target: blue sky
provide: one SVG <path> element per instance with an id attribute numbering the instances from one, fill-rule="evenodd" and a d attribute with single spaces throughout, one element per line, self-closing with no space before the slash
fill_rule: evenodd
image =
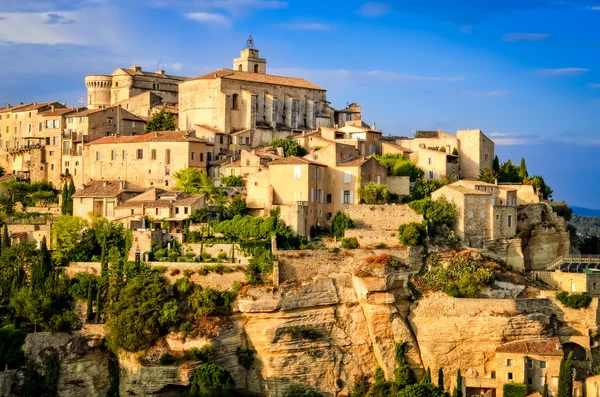
<path id="1" fill-rule="evenodd" d="M 388 134 L 408 135 L 412 129 L 442 129 L 448 132 L 466 128 L 480 128 L 496 142 L 496 151 L 501 160 L 526 158 L 530 174 L 541 174 L 555 191 L 554 198 L 577 206 L 600 208 L 600 45 L 600 0 L 402 0 L 391 2 L 336 1 L 219 0 L 0 0 L 0 104 L 58 99 L 74 106 L 85 94 L 83 75 L 96 73 L 109 74 L 119 66 L 141 65 L 148 70 L 155 70 L 161 58 L 168 73 L 192 77 L 230 65 L 244 45 L 248 34 L 252 34 L 270 73 L 303 77 L 328 89 L 328 98 L 336 108 L 356 101 L 363 106 L 363 118 Z"/>

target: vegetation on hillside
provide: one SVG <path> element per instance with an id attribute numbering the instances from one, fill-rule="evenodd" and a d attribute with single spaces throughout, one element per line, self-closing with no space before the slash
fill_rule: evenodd
<path id="1" fill-rule="evenodd" d="M 292 156 L 296 156 L 301 157 L 306 155 L 307 151 L 294 140 L 290 138 L 277 138 L 270 142 L 270 147 L 282 147 L 284 152 L 284 157 Z"/>
<path id="2" fill-rule="evenodd" d="M 410 177 L 410 181 L 413 182 L 423 178 L 424 172 L 407 156 L 400 154 L 387 154 L 383 155 L 376 155 L 374 156 L 381 166 L 385 167 L 389 176 L 406 176 Z"/>
<path id="3" fill-rule="evenodd" d="M 174 131 L 176 128 L 176 124 L 174 116 L 163 108 L 158 112 L 153 115 L 151 120 L 147 122 L 145 130 L 147 132 Z"/>
<path id="4" fill-rule="evenodd" d="M 480 175 L 480 180 L 490 183 L 494 183 L 495 181 L 509 183 L 521 183 L 533 186 L 536 192 L 541 192 L 544 199 L 548 200 L 552 198 L 553 191 L 545 182 L 543 176 L 530 176 L 527 169 L 526 163 L 523 157 L 519 165 L 513 164 L 510 159 L 500 165 L 498 156 L 495 156 L 492 167 L 492 169 L 483 169 Z"/>

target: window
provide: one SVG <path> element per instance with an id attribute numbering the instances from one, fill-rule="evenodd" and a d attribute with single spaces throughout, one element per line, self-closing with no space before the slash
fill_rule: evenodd
<path id="1" fill-rule="evenodd" d="M 143 159 L 143 149 L 137 149 L 137 157 L 135 157 L 139 160 Z"/>
<path id="2" fill-rule="evenodd" d="M 193 152 L 191 152 L 191 160 L 194 160 L 195 158 L 195 153 Z"/>
<path id="3" fill-rule="evenodd" d="M 257 73 L 259 72 L 259 68 L 258 64 L 255 64 L 254 67 L 254 72 Z"/>
<path id="4" fill-rule="evenodd" d="M 184 214 L 188 214 L 188 208 L 190 207 L 184 207 Z"/>
<path id="5" fill-rule="evenodd" d="M 125 160 L 126 158 L 126 151 L 124 150 L 122 150 L 122 159 Z"/>
<path id="6" fill-rule="evenodd" d="M 301 177 L 301 167 L 299 165 L 295 165 L 297 166 L 294 166 L 294 179 L 300 179 Z"/>
<path id="7" fill-rule="evenodd" d="M 233 94 L 232 97 L 232 109 L 238 109 L 238 94 Z"/>
<path id="8" fill-rule="evenodd" d="M 485 155 L 485 161 L 488 161 L 488 157 L 489 159 L 487 152 Z"/>
<path id="9" fill-rule="evenodd" d="M 349 184 L 351 181 L 351 176 L 350 172 L 346 171 L 344 173 L 344 183 Z"/>
<path id="10" fill-rule="evenodd" d="M 370 155 L 375 154 L 376 150 L 376 146 L 375 144 L 371 144 L 369 147 L 369 153 Z"/>
<path id="11" fill-rule="evenodd" d="M 532 369 L 533 367 L 533 360 L 529 358 L 527 358 L 527 368 Z"/>
<path id="12" fill-rule="evenodd" d="M 245 144 L 248 145 L 250 144 L 250 139 L 249 137 L 245 137 Z"/>
<path id="13" fill-rule="evenodd" d="M 539 378 L 540 383 L 540 387 L 541 386 L 543 387 L 545 384 L 545 376 L 543 376 Z"/>
<path id="14" fill-rule="evenodd" d="M 512 367 L 514 364 L 514 360 L 512 359 L 506 359 L 506 367 Z"/>
<path id="15" fill-rule="evenodd" d="M 53 137 L 53 145 L 56 146 L 58 145 L 58 137 Z"/>
<path id="16" fill-rule="evenodd" d="M 314 202 L 314 188 L 311 188 L 310 193 L 310 202 Z"/>
<path id="17" fill-rule="evenodd" d="M 136 122 L 134 121 L 133 120 L 131 125 L 133 129 L 134 128 L 136 127 Z"/>
<path id="18" fill-rule="evenodd" d="M 485 219 L 485 212 L 486 211 L 482 210 L 480 212 L 480 217 L 481 219 Z"/>
<path id="19" fill-rule="evenodd" d="M 558 386 L 559 377 L 555 376 L 553 376 L 552 379 L 552 385 L 554 386 Z"/>
<path id="20" fill-rule="evenodd" d="M 223 135 L 219 135 L 219 143 L 222 144 L 223 144 Z"/>
<path id="21" fill-rule="evenodd" d="M 99 161 L 100 159 L 100 152 L 98 151 L 96 151 L 96 160 Z"/>
<path id="22" fill-rule="evenodd" d="M 545 369 L 547 366 L 545 361 L 540 361 L 540 367 L 541 369 Z"/>
<path id="23" fill-rule="evenodd" d="M 507 379 L 508 381 L 512 381 L 514 380 L 513 375 L 513 373 L 512 372 L 508 372 L 507 375 Z"/>
<path id="24" fill-rule="evenodd" d="M 468 218 L 473 218 L 473 211 L 468 211 Z"/>
<path id="25" fill-rule="evenodd" d="M 156 160 L 156 149 L 152 149 L 151 152 L 151 160 Z"/>
<path id="26" fill-rule="evenodd" d="M 508 215 L 507 219 L 508 223 L 508 227 L 511 228 L 512 226 L 512 215 Z"/>
<path id="27" fill-rule="evenodd" d="M 345 116 L 345 121 L 352 121 L 352 116 L 354 116 L 350 113 L 346 113 Z"/>
<path id="28" fill-rule="evenodd" d="M 28 124 L 28 132 L 30 132 L 31 134 L 32 130 L 32 125 L 30 124 Z"/>
<path id="29" fill-rule="evenodd" d="M 43 129 L 43 124 L 40 122 L 38 125 L 38 131 L 42 131 Z"/>
<path id="30" fill-rule="evenodd" d="M 179 214 L 179 207 L 176 207 L 175 209 L 175 213 L 178 214 Z"/>
<path id="31" fill-rule="evenodd" d="M 429 171 L 429 179 L 435 179 L 435 173 L 433 171 Z"/>
<path id="32" fill-rule="evenodd" d="M 203 154 L 204 153 L 199 153 L 199 161 L 202 162 L 204 161 Z"/>
<path id="33" fill-rule="evenodd" d="M 111 125 L 113 120 L 112 117 L 108 117 L 107 120 L 107 124 Z"/>
<path id="34" fill-rule="evenodd" d="M 527 378 L 527 384 L 529 385 L 533 385 L 533 378 Z"/>
<path id="35" fill-rule="evenodd" d="M 313 167 L 309 167 L 310 175 L 310 179 L 313 180 L 315 179 L 316 169 Z"/>
<path id="36" fill-rule="evenodd" d="M 346 190 L 344 191 L 343 192 L 343 196 L 342 203 L 345 204 L 350 204 L 351 202 L 351 191 Z"/>
<path id="37" fill-rule="evenodd" d="M 230 172 L 231 177 L 232 176 L 235 176 L 235 170 L 233 167 Z"/>
<path id="38" fill-rule="evenodd" d="M 326 197 L 326 201 L 328 204 L 332 203 L 332 196 L 331 194 L 327 194 Z"/>
<path id="39" fill-rule="evenodd" d="M 208 152 L 206 153 L 207 155 L 207 162 L 210 162 L 212 159 L 212 152 Z"/>
<path id="40" fill-rule="evenodd" d="M 322 180 L 323 178 L 323 171 L 320 167 L 318 168 L 317 169 L 317 180 Z"/>
<path id="41" fill-rule="evenodd" d="M 54 168 L 54 164 L 51 164 L 51 169 L 53 172 Z"/>
<path id="42" fill-rule="evenodd" d="M 111 150 L 111 161 L 114 161 L 116 158 L 116 154 L 115 150 Z"/>
<path id="43" fill-rule="evenodd" d="M 244 140 L 244 138 L 242 137 L 238 137 L 238 142 L 240 145 L 243 144 Z"/>
<path id="44" fill-rule="evenodd" d="M 428 163 L 429 165 L 433 165 L 434 163 L 434 159 L 433 157 L 429 157 L 428 159 Z"/>
<path id="45" fill-rule="evenodd" d="M 473 203 L 473 198 L 472 196 L 468 196 L 468 203 L 471 204 Z"/>
<path id="46" fill-rule="evenodd" d="M 482 197 L 481 200 L 481 204 L 485 204 L 486 202 L 486 201 L 485 197 Z"/>
<path id="47" fill-rule="evenodd" d="M 317 202 L 319 203 L 323 203 L 324 199 L 323 201 L 324 195 L 323 190 L 319 189 L 317 192 Z"/>
<path id="48" fill-rule="evenodd" d="M 159 208 L 155 208 L 155 215 L 159 215 Z"/>
<path id="49" fill-rule="evenodd" d="M 166 149 L 165 152 L 165 164 L 169 165 L 170 163 L 170 149 Z"/>

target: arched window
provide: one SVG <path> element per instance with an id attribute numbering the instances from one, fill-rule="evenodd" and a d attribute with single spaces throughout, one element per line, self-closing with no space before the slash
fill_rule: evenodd
<path id="1" fill-rule="evenodd" d="M 258 64 L 255 64 L 254 67 L 254 72 L 257 73 L 258 73 L 259 69 L 259 68 Z"/>
<path id="2" fill-rule="evenodd" d="M 238 70 L 241 71 L 243 70 L 243 68 L 241 64 L 238 66 Z"/>
<path id="3" fill-rule="evenodd" d="M 237 109 L 238 107 L 238 94 L 233 94 L 232 97 L 232 109 Z"/>

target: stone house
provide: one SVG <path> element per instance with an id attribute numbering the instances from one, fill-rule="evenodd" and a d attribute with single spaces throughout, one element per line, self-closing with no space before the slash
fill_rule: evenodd
<path id="1" fill-rule="evenodd" d="M 533 339 L 519 340 L 506 343 L 497 348 L 495 357 L 496 369 L 496 377 L 498 384 L 496 396 L 503 397 L 502 389 L 503 383 L 512 382 L 527 384 L 528 393 L 543 392 L 544 383 L 547 379 L 549 392 L 556 396 L 558 391 L 558 381 L 560 366 L 560 362 L 564 355 L 563 348 L 558 337 L 552 337 L 543 339 Z"/>
<path id="2" fill-rule="evenodd" d="M 83 155 L 84 169 L 84 182 L 91 180 L 126 180 L 142 187 L 174 187 L 174 174 L 178 171 L 188 168 L 198 168 L 206 172 L 206 166 L 207 152 L 212 150 L 212 146 L 201 139 L 195 137 L 193 131 L 169 131 L 165 132 L 153 132 L 137 136 L 110 136 L 102 138 L 84 145 Z"/>
<path id="3" fill-rule="evenodd" d="M 91 214 L 97 214 L 110 220 L 114 220 L 116 216 L 115 210 L 120 203 L 144 192 L 143 188 L 132 184 L 124 180 L 92 180 L 73 195 L 73 215 L 88 219 L 91 219 Z"/>
<path id="4" fill-rule="evenodd" d="M 305 131 L 292 137 L 301 146 L 308 150 L 321 148 L 336 143 L 352 146 L 356 149 L 359 155 L 365 156 L 383 153 L 382 152 L 381 144 L 382 140 L 382 133 L 369 126 L 360 120 L 346 122 L 345 126 L 341 128 L 330 128 L 323 125 L 314 131 Z"/>
<path id="5" fill-rule="evenodd" d="M 348 122 L 353 122 L 361 120 L 361 106 L 355 103 L 349 103 L 345 109 L 335 110 L 334 115 L 334 124 L 340 127 L 344 127 Z"/>
<path id="6" fill-rule="evenodd" d="M 117 103 L 116 105 L 120 105 L 124 109 L 147 121 L 151 119 L 154 114 L 164 110 L 174 116 L 176 121 L 178 116 L 178 102 L 168 102 L 164 101 L 163 97 L 156 93 L 151 91 L 147 91 L 128 98 Z"/>
<path id="7" fill-rule="evenodd" d="M 169 230 L 174 230 L 182 231 L 185 227 L 186 221 L 195 210 L 205 207 L 205 200 L 204 195 L 190 194 L 183 192 L 170 191 L 158 188 L 150 188 L 143 193 L 119 203 L 115 209 L 115 221 L 122 223 L 126 229 L 146 229 L 147 226 L 145 220 L 156 223 L 168 222 L 169 226 Z"/>
<path id="8" fill-rule="evenodd" d="M 192 129 L 197 125 L 214 130 L 213 136 L 224 135 L 224 145 L 236 152 L 267 144 L 277 137 L 288 137 L 293 131 L 312 130 L 319 126 L 332 124 L 333 111 L 326 99 L 326 90 L 303 79 L 271 75 L 266 73 L 266 60 L 259 57 L 259 51 L 253 47 L 253 43 L 249 40 L 248 47 L 242 50 L 240 58 L 234 60 L 233 69 L 224 69 L 181 82 L 179 86 L 179 128 L 183 130 Z"/>
<path id="9" fill-rule="evenodd" d="M 479 129 L 457 130 L 457 136 L 459 144 L 460 177 L 464 179 L 478 179 L 481 171 L 486 168 L 492 169 L 494 157 L 494 142 L 490 139 Z"/>
<path id="10" fill-rule="evenodd" d="M 118 68 L 110 75 L 91 75 L 85 76 L 85 83 L 87 90 L 88 109 L 98 109 L 116 105 L 118 103 L 143 93 L 150 92 L 161 97 L 162 101 L 166 103 L 178 103 L 178 84 L 187 78 L 179 76 L 167 75 L 163 69 L 156 72 L 151 72 L 143 71 L 140 66 L 132 66 L 129 68 Z"/>

